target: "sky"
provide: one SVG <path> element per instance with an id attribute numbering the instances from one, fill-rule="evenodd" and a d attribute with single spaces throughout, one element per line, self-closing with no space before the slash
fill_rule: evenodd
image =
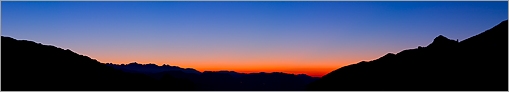
<path id="1" fill-rule="evenodd" d="M 9 2 L 3 1 L 1 5 L 1 35 L 23 40 L 29 40 L 70 50 L 90 57 L 104 63 L 114 63 L 118 64 L 135 62 L 142 63 L 166 64 L 205 71 L 227 70 L 241 72 L 281 72 L 301 74 L 306 74 L 319 77 L 343 66 L 363 61 L 368 61 L 376 59 L 388 53 L 395 53 L 420 46 L 427 46 L 440 34 L 452 39 L 462 40 L 485 31 L 508 18 L 508 1 L 490 2 L 483 1 L 463 2 L 437 2 L 433 1 L 423 2 L 352 2 L 246 2 L 136 2 L 132 1 L 124 2 L 112 2 L 108 1 L 98 2 Z"/>

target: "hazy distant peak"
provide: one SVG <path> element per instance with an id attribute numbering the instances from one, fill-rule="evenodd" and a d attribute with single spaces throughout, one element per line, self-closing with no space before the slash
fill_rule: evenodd
<path id="1" fill-rule="evenodd" d="M 205 74 L 205 72 L 208 73 L 238 73 L 234 71 L 223 70 L 219 70 L 221 71 L 204 71 Z"/>

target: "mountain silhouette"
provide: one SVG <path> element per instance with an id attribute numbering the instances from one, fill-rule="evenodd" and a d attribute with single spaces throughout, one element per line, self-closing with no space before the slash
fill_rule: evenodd
<path id="1" fill-rule="evenodd" d="M 396 54 L 389 53 L 376 60 L 368 61 L 364 61 L 354 64 L 342 67 L 327 74 L 320 79 L 308 85 L 307 90 L 320 91 L 508 91 L 508 28 L 507 19 L 492 28 L 460 42 L 448 39 L 446 36 L 440 35 L 434 39 L 432 43 L 425 47 L 420 47 L 413 49 L 404 50 Z"/>
<path id="2" fill-rule="evenodd" d="M 135 62 L 128 64 L 121 64 L 101 63 L 86 56 L 80 55 L 67 49 L 62 49 L 57 47 L 25 40 L 17 40 L 13 38 L 2 36 L 2 53 L 4 54 L 2 60 L 2 91 L 180 91 L 192 90 L 213 91 L 293 91 L 304 90 L 305 86 L 317 79 L 303 74 L 298 75 L 275 72 L 273 73 L 239 73 L 232 71 L 210 71 L 200 72 L 191 68 L 181 68 L 177 66 L 164 65 L 160 66 L 153 64 L 139 64 Z"/>
<path id="3" fill-rule="evenodd" d="M 298 75 L 279 72 L 265 73 L 264 72 L 258 73 L 240 73 L 233 71 L 208 71 L 200 72 L 194 69 L 190 68 L 181 68 L 177 66 L 173 66 L 167 65 L 158 66 L 154 64 L 139 64 L 134 62 L 127 64 L 115 64 L 107 63 L 106 65 L 110 66 L 114 68 L 128 72 L 135 73 L 140 73 L 151 76 L 151 77 L 156 79 L 160 79 L 164 76 L 171 76 L 175 78 L 189 80 L 196 84 L 196 90 L 209 91 L 296 91 L 305 90 L 305 86 L 314 81 L 318 79 L 304 74 L 298 74 Z"/>
<path id="4" fill-rule="evenodd" d="M 507 19 L 494 27 L 479 34 L 459 42 L 440 35 L 433 40 L 428 46 L 405 50 L 395 54 L 389 53 L 376 60 L 364 61 L 337 69 L 319 79 L 302 74 L 297 75 L 279 72 L 265 73 L 238 73 L 234 71 L 208 71 L 200 72 L 194 69 L 168 65 L 158 66 L 154 64 L 140 64 L 136 63 L 122 64 L 101 63 L 89 57 L 78 54 L 70 50 L 25 40 L 19 40 L 9 37 L 1 36 L 3 54 L 2 63 L 2 91 L 175 91 L 181 90 L 198 91 L 296 91 L 300 90 L 343 91 L 508 91 L 508 56 L 507 52 L 508 40 Z"/>
<path id="5" fill-rule="evenodd" d="M 128 72 L 137 73 L 156 73 L 172 71 L 181 71 L 187 73 L 196 74 L 200 74 L 200 72 L 195 69 L 190 68 L 186 68 L 186 69 L 176 66 L 172 66 L 165 64 L 161 66 L 159 66 L 155 64 L 139 64 L 135 62 L 131 62 L 133 63 L 125 64 L 118 64 L 106 63 L 107 66 L 114 67 L 114 68 Z"/>
<path id="6" fill-rule="evenodd" d="M 138 73 L 128 73 L 108 66 L 86 56 L 80 55 L 67 49 L 66 50 L 52 46 L 42 44 L 24 40 L 19 40 L 9 37 L 1 36 L 2 50 L 2 60 L 1 69 L 2 79 L 1 83 L 2 91 L 152 91 L 175 90 L 194 90 L 194 84 L 187 80 L 175 78 L 172 76 L 164 76 L 159 79 L 152 78 L 146 75 Z"/>

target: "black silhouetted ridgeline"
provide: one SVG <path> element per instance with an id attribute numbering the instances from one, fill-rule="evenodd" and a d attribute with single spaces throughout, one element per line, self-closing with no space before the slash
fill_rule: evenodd
<path id="1" fill-rule="evenodd" d="M 491 29 L 462 41 L 458 42 L 447 38 L 441 35 L 435 38 L 431 44 L 426 47 L 419 47 L 415 49 L 405 50 L 396 54 L 389 53 L 378 59 L 368 62 L 364 61 L 354 64 L 342 67 L 324 76 L 320 79 L 310 84 L 307 90 L 348 91 L 508 91 L 508 28 L 507 19 Z"/>
<path id="2" fill-rule="evenodd" d="M 166 75 L 170 75 L 176 78 L 183 79 L 191 80 L 196 85 L 196 90 L 210 90 L 229 91 L 233 90 L 256 91 L 263 91 L 267 90 L 272 91 L 292 91 L 305 90 L 305 86 L 319 78 L 314 78 L 304 74 L 300 74 L 296 75 L 279 72 L 267 73 L 262 72 L 260 73 L 240 73 L 232 71 L 208 71 L 200 72 L 194 69 L 190 68 L 181 68 L 177 66 L 172 66 L 168 65 L 158 66 L 154 64 L 139 64 L 134 62 L 127 64 L 115 64 L 107 63 L 107 65 L 127 72 L 138 73 L 142 73 L 150 76 L 153 78 L 158 79 Z"/>
<path id="3" fill-rule="evenodd" d="M 460 42 L 449 39 L 441 35 L 434 39 L 432 43 L 426 47 L 420 47 L 403 51 L 396 54 L 389 53 L 378 59 L 369 62 L 363 61 L 359 63 L 346 66 L 336 70 L 317 80 L 306 75 L 297 75 L 281 73 L 256 73 L 246 74 L 229 71 L 207 71 L 202 73 L 190 68 L 185 69 L 175 66 L 158 66 L 153 64 L 139 65 L 135 63 L 126 65 L 103 64 L 86 56 L 80 55 L 70 51 L 51 46 L 24 40 L 19 40 L 2 36 L 2 86 L 2 91 L 139 91 L 162 90 L 274 90 L 303 90 L 305 84 L 312 83 L 307 86 L 308 90 L 340 90 L 363 91 L 478 91 L 507 91 L 508 81 L 508 60 L 507 19 L 491 29 Z"/>
<path id="4" fill-rule="evenodd" d="M 69 50 L 66 50 L 51 46 L 24 40 L 18 40 L 8 37 L 2 36 L 2 76 L 2 91 L 160 91 L 183 90 L 204 90 L 221 91 L 234 90 L 247 91 L 252 90 L 269 91 L 286 90 L 284 91 L 299 90 L 304 90 L 305 86 L 317 79 L 306 75 L 298 75 L 282 73 L 254 73 L 248 74 L 238 73 L 231 71 L 207 71 L 202 73 L 191 68 L 181 68 L 177 66 L 170 66 L 168 65 L 158 66 L 154 64 L 140 64 L 134 63 L 122 65 L 108 64 L 104 64 L 97 61 L 86 56 L 80 55 Z"/>
<path id="5" fill-rule="evenodd" d="M 171 76 L 165 76 L 165 78 L 157 79 L 152 78 L 143 74 L 131 73 L 127 73 L 108 66 L 86 56 L 80 55 L 68 50 L 61 49 L 56 47 L 24 40 L 18 40 L 8 37 L 2 36 L 1 40 L 2 46 L 2 65 L 1 69 L 2 77 L 1 85 L 2 91 L 132 91 L 169 90 L 193 90 L 194 85 L 189 81 L 180 79 L 176 79 Z"/>

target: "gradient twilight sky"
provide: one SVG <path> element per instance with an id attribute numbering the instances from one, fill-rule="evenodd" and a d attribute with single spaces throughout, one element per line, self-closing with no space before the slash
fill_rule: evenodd
<path id="1" fill-rule="evenodd" d="M 436 36 L 442 34 L 449 38 L 462 40 L 486 30 L 508 18 L 508 1 L 490 2 L 483 2 L 479 1 L 471 2 L 378 2 L 131 2 L 5 2 L 1 3 L 2 24 L 1 35 L 19 39 L 30 40 L 71 50 L 106 63 L 128 63 L 132 62 L 145 63 L 166 64 L 189 68 L 194 68 L 201 71 L 208 70 L 232 70 L 240 72 L 273 72 L 304 73 L 314 76 L 320 76 L 345 65 L 378 58 L 390 52 L 396 53 L 406 49 L 429 45 Z"/>

